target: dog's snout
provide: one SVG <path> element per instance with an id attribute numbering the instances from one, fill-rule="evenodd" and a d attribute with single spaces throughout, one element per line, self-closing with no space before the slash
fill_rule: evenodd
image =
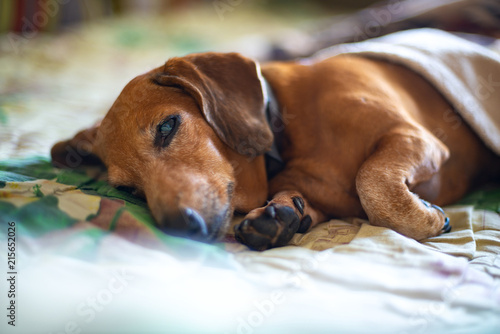
<path id="1" fill-rule="evenodd" d="M 201 240 L 205 240 L 209 238 L 208 229 L 205 221 L 198 212 L 190 208 L 186 208 L 184 209 L 180 209 L 178 214 L 171 217 L 164 217 L 162 222 L 163 230 L 168 234 L 178 236 L 187 237 L 192 239 Z"/>

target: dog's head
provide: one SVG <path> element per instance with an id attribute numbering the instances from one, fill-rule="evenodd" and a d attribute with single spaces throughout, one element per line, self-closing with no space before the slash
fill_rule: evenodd
<path id="1" fill-rule="evenodd" d="M 246 211 L 262 205 L 267 196 L 267 183 L 262 154 L 268 150 L 272 143 L 272 133 L 266 122 L 264 100 L 259 68 L 256 63 L 235 53 L 201 53 L 168 60 L 165 65 L 133 79 L 123 90 L 103 120 L 92 128 L 82 131 L 70 140 L 58 143 L 52 149 L 52 157 L 55 165 L 70 167 L 100 160 L 107 167 L 109 182 L 116 186 L 132 187 L 145 198 L 158 224 L 168 232 L 208 240 L 216 238 L 227 223 L 234 209 Z"/>

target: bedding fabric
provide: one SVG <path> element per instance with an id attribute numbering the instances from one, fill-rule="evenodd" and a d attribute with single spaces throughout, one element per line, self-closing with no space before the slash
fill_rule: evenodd
<path id="1" fill-rule="evenodd" d="M 240 333 L 358 332 L 433 333 L 494 333 L 500 329 L 500 218 L 500 194 L 497 189 L 477 192 L 464 202 L 497 210 L 481 210 L 465 204 L 446 208 L 454 231 L 419 243 L 388 229 L 372 226 L 359 219 L 345 221 L 333 220 L 317 226 L 307 234 L 297 234 L 289 246 L 262 252 L 250 251 L 228 236 L 225 242 L 209 245 L 166 235 L 157 230 L 144 202 L 87 175 L 88 171 L 62 171 L 54 169 L 45 158 L 6 161 L 0 165 L 2 171 L 0 214 L 2 222 L 16 222 L 17 236 L 19 318 L 16 329 L 22 332 L 60 333 L 69 328 L 87 333 L 99 332 Z M 15 333 L 3 321 L 2 332 Z M 3 236 L 0 247 L 7 247 Z"/>
<path id="2" fill-rule="evenodd" d="M 56 38 L 41 49 L 35 39 L 28 44 L 22 56 L 0 54 L 0 91 L 3 99 L 0 103 L 1 154 L 0 173 L 0 263 L 7 274 L 7 224 L 12 221 L 16 228 L 16 297 L 7 297 L 10 286 L 4 276 L 0 281 L 1 333 L 364 333 L 499 333 L 500 327 L 500 188 L 486 188 L 471 194 L 456 205 L 445 208 L 453 228 L 451 233 L 419 242 L 407 238 L 385 228 L 375 227 L 360 219 L 333 220 L 319 225 L 306 234 L 297 234 L 288 246 L 261 252 L 251 251 L 236 242 L 230 232 L 225 239 L 210 245 L 167 235 L 157 229 L 144 201 L 123 190 L 110 187 L 100 169 L 62 170 L 53 167 L 48 157 L 50 145 L 75 133 L 75 126 L 89 126 L 113 101 L 119 88 L 128 78 L 165 60 L 165 49 L 157 48 L 158 35 L 149 43 L 139 38 L 141 31 L 128 30 L 129 34 L 139 39 L 139 50 L 118 49 L 112 38 L 123 39 L 124 23 L 118 23 L 115 33 L 106 26 L 107 36 L 95 27 L 78 33 L 78 38 Z M 8 325 L 7 308 L 10 300 L 16 301 L 16 327 Z M 60 59 L 51 51 L 56 48 L 66 56 Z M 89 55 L 93 48 L 99 52 Z"/>

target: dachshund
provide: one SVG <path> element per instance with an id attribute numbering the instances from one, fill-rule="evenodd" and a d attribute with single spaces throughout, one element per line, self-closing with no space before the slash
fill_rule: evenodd
<path id="1" fill-rule="evenodd" d="M 234 211 L 244 213 L 245 217 L 234 229 L 236 239 L 255 251 L 287 245 L 295 233 L 305 233 L 319 223 L 333 218 L 350 217 L 367 218 L 372 225 L 387 227 L 410 238 L 422 240 L 450 230 L 448 219 L 440 207 L 457 201 L 474 186 L 498 176 L 500 158 L 489 150 L 465 122 L 449 122 L 450 114 L 461 120 L 447 100 L 426 80 L 411 70 L 393 63 L 352 55 L 339 55 L 306 65 L 298 61 L 270 62 L 262 65 L 237 53 L 206 52 L 171 58 L 164 65 L 136 77 L 128 83 L 101 122 L 54 146 L 51 153 L 55 166 L 72 167 L 70 152 L 78 152 L 83 164 L 99 162 L 107 167 L 109 184 L 133 188 L 138 196 L 144 197 L 159 227 L 167 233 L 205 241 L 213 241 L 225 234 Z M 439 128 L 442 135 L 438 137 L 432 132 Z"/>

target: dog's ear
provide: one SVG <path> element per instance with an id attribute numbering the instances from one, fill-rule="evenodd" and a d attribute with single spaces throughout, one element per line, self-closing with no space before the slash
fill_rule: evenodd
<path id="1" fill-rule="evenodd" d="M 54 166 L 61 168 L 77 168 L 83 166 L 88 166 L 103 165 L 94 148 L 100 121 L 93 126 L 77 133 L 72 139 L 56 143 L 52 148 L 51 151 L 52 162 Z"/>
<path id="2" fill-rule="evenodd" d="M 160 85 L 180 87 L 189 93 L 197 102 L 205 118 L 223 142 L 241 154 L 253 157 L 263 154 L 270 149 L 274 137 L 266 121 L 264 100 L 258 65 L 253 61 L 236 53 L 209 53 L 191 54 L 181 58 L 173 58 L 166 62 L 163 73 L 156 74 L 155 81 Z"/>

